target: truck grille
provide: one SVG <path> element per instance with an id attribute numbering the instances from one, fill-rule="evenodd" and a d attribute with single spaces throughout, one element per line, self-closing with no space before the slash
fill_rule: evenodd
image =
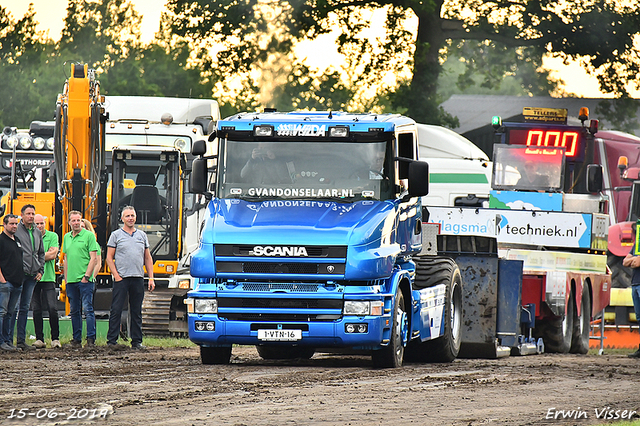
<path id="1" fill-rule="evenodd" d="M 284 274 L 307 275 L 316 275 L 320 274 L 327 275 L 343 275 L 345 271 L 345 263 L 312 263 L 280 262 L 276 261 L 272 262 L 242 262 L 216 261 L 216 270 L 220 273 L 239 273 L 262 274 Z"/>
<path id="2" fill-rule="evenodd" d="M 304 274 L 318 274 L 318 264 L 300 263 L 272 263 L 250 262 L 245 262 L 243 265 L 243 272 L 250 273 L 281 273 Z"/>
<path id="3" fill-rule="evenodd" d="M 299 246 L 305 248 L 306 251 L 309 258 L 328 258 L 345 259 L 347 254 L 347 246 L 308 246 Z M 215 246 L 216 256 L 225 256 L 242 257 L 253 256 L 254 245 L 242 245 L 220 244 Z"/>
<path id="4" fill-rule="evenodd" d="M 272 314 L 246 313 L 231 313 L 219 314 L 220 318 L 228 320 L 249 321 L 271 321 L 286 322 L 297 321 L 312 322 L 335 321 L 341 319 L 341 314 L 323 314 L 319 315 L 313 314 Z"/>
<path id="5" fill-rule="evenodd" d="M 314 293 L 318 291 L 318 284 L 289 283 L 270 283 L 248 282 L 242 284 L 243 291 L 254 292 L 260 292 L 281 291 L 305 293 Z"/>
<path id="6" fill-rule="evenodd" d="M 303 276 L 324 275 L 339 276 L 344 275 L 346 266 L 347 246 L 286 246 L 276 245 L 272 246 L 244 245 L 233 245 L 223 244 L 215 246 L 216 264 L 216 272 L 223 274 L 257 274 L 264 275 L 285 274 Z"/>
<path id="7" fill-rule="evenodd" d="M 230 298 L 222 297 L 218 299 L 219 308 L 261 308 L 284 309 L 336 309 L 341 311 L 343 306 L 343 299 L 299 299 L 278 297 L 262 298 Z"/>
<path id="8" fill-rule="evenodd" d="M 230 320 L 251 321 L 276 321 L 280 322 L 303 321 L 332 321 L 339 320 L 342 316 L 343 302 L 342 298 L 319 298 L 297 297 L 287 297 L 283 293 L 282 297 L 273 295 L 269 297 L 218 297 L 219 318 Z"/>

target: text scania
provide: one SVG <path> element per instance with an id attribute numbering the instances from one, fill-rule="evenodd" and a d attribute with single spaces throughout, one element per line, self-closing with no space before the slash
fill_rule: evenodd
<path id="1" fill-rule="evenodd" d="M 249 196 L 268 197 L 278 196 L 293 197 L 326 197 L 343 198 L 354 197 L 354 193 L 352 189 L 334 189 L 296 188 L 249 188 L 247 192 Z"/>
<path id="2" fill-rule="evenodd" d="M 563 229 L 557 226 L 550 227 L 548 228 L 544 226 L 540 227 L 533 227 L 529 224 L 526 226 L 515 226 L 507 225 L 503 228 L 506 234 L 511 235 L 537 235 L 553 237 L 576 237 L 578 234 L 578 227 L 576 226 L 572 229 Z"/>
<path id="3" fill-rule="evenodd" d="M 323 126 L 308 124 L 280 124 L 276 130 L 278 136 L 288 136 L 292 137 L 297 136 L 307 136 L 320 137 L 325 136 L 326 130 L 326 125 L 321 125 Z"/>
<path id="4" fill-rule="evenodd" d="M 270 246 L 254 246 L 252 253 L 255 256 L 267 256 L 290 257 L 308 257 L 308 256 L 305 246 L 299 247 L 277 246 L 276 247 Z"/>

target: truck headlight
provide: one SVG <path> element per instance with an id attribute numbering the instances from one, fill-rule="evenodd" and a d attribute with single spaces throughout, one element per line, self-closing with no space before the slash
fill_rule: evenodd
<path id="1" fill-rule="evenodd" d="M 40 137 L 35 137 L 33 140 L 33 144 L 34 148 L 38 150 L 42 150 L 44 148 L 45 144 L 46 143 L 44 138 Z"/>
<path id="2" fill-rule="evenodd" d="M 18 145 L 19 141 L 18 137 L 15 135 L 13 135 L 6 139 L 6 144 L 9 149 L 12 149 Z"/>
<path id="3" fill-rule="evenodd" d="M 194 299 L 194 307 L 195 313 L 217 313 L 218 309 L 218 303 L 217 299 Z"/>
<path id="4" fill-rule="evenodd" d="M 383 307 L 383 301 L 345 301 L 344 304 L 343 311 L 344 315 L 349 315 L 362 316 L 373 315 L 378 316 L 382 315 Z"/>
<path id="5" fill-rule="evenodd" d="M 32 145 L 32 141 L 31 137 L 27 136 L 22 136 L 19 140 L 19 145 L 21 149 L 25 150 L 30 149 Z"/>

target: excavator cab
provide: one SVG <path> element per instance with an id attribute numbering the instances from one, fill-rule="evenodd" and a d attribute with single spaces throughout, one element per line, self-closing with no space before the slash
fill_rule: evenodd
<path id="1" fill-rule="evenodd" d="M 114 149 L 112 157 L 112 187 L 110 227 L 112 231 L 121 226 L 120 218 L 122 210 L 125 206 L 133 206 L 137 214 L 136 227 L 145 231 L 149 240 L 151 254 L 155 260 L 175 260 L 178 252 L 178 231 L 182 208 L 180 204 L 180 152 L 175 150 L 158 151 L 157 149 L 147 149 L 143 147 L 130 147 L 130 149 Z M 135 185 L 126 184 L 135 181 Z"/>

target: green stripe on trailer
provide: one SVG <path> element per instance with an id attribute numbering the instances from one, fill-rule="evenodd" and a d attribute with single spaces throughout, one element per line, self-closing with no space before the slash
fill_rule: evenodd
<path id="1" fill-rule="evenodd" d="M 429 178 L 431 183 L 454 183 L 459 184 L 459 183 L 482 184 L 487 184 L 488 182 L 486 175 L 478 173 L 430 173 Z"/>

